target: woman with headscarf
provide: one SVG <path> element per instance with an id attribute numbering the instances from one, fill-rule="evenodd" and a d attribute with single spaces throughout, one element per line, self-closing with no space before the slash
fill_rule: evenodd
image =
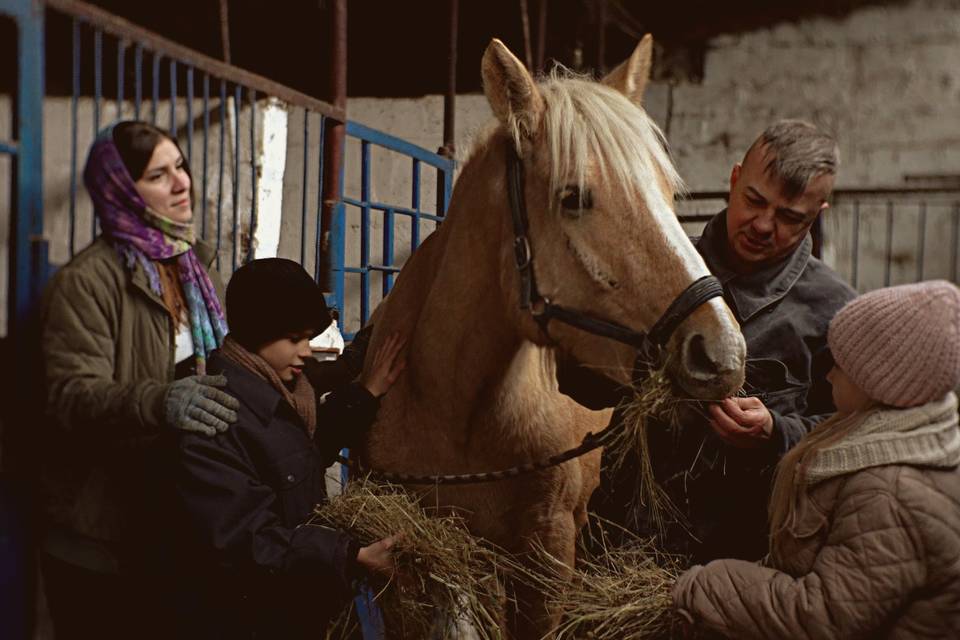
<path id="1" fill-rule="evenodd" d="M 216 252 L 194 236 L 190 170 L 176 141 L 162 130 L 143 122 L 121 122 L 103 131 L 91 147 L 83 175 L 102 234 L 56 273 L 46 292 L 42 308 L 42 352 L 50 433 L 43 476 L 49 525 L 42 546 L 41 560 L 48 602 L 58 637 L 145 637 L 163 626 L 159 616 L 145 616 L 160 599 L 155 569 L 163 564 L 164 528 L 162 444 L 176 429 L 215 435 L 236 420 L 237 401 L 218 388 L 226 384 L 222 376 L 204 376 L 207 356 L 222 343 L 227 330 L 219 293 L 223 285 L 211 269 Z"/>

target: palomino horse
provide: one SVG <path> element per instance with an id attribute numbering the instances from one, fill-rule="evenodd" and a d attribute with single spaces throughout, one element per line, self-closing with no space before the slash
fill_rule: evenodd
<path id="1" fill-rule="evenodd" d="M 377 310 L 370 354 L 394 331 L 410 336 L 406 371 L 385 397 L 365 450 L 363 462 L 373 468 L 413 474 L 456 474 L 497 470 L 540 459 L 577 445 L 587 432 L 604 429 L 611 411 L 590 411 L 559 392 L 555 372 L 558 351 L 627 384 L 637 353 L 636 347 L 560 322 L 537 322 L 544 305 L 560 305 L 636 332 L 648 331 L 677 297 L 710 272 L 685 235 L 671 206 L 680 183 L 659 131 L 639 105 L 649 71 L 652 41 L 647 35 L 631 57 L 600 84 L 560 72 L 538 83 L 500 41 L 493 40 L 483 56 L 482 71 L 486 96 L 499 122 L 476 146 L 462 166 L 445 223 L 407 261 L 390 295 Z M 432 488 L 430 502 L 463 508 L 472 531 L 513 553 L 522 554 L 536 540 L 572 568 L 577 530 L 586 522 L 586 504 L 599 479 L 599 451 L 546 470 L 484 484 Z M 735 320 L 721 298 L 714 297 L 688 314 L 666 341 L 675 381 L 694 398 L 717 399 L 730 395 L 742 385 L 745 346 Z M 555 622 L 541 599 L 518 588 L 520 608 L 508 636 L 539 639 Z M 508 194 L 507 164 L 514 151 L 523 176 L 519 195 L 526 205 L 525 229 L 517 229 Z M 527 305 L 533 272 L 535 299 Z"/>

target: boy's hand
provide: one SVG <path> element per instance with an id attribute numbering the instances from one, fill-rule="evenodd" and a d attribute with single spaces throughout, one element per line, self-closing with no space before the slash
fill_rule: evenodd
<path id="1" fill-rule="evenodd" d="M 395 564 L 392 549 L 396 542 L 397 536 L 391 536 L 360 549 L 357 556 L 357 562 L 371 574 L 377 574 L 388 578 L 392 577 L 395 570 Z"/>
<path id="2" fill-rule="evenodd" d="M 405 359 L 398 357 L 405 342 L 398 333 L 393 333 L 376 352 L 368 372 L 361 377 L 361 383 L 373 396 L 378 397 L 384 394 L 396 381 L 406 364 Z"/>

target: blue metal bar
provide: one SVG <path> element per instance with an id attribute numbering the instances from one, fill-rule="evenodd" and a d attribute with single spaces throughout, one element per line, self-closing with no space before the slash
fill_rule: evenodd
<path id="1" fill-rule="evenodd" d="M 891 280 L 892 251 L 893 237 L 893 202 L 888 200 L 886 210 L 886 237 L 885 256 L 884 279 L 884 286 L 890 286 Z"/>
<path id="2" fill-rule="evenodd" d="M 341 313 L 341 331 L 346 339 L 348 335 L 346 331 L 345 312 L 345 273 L 343 269 L 345 262 L 346 209 L 343 199 L 344 179 L 346 163 L 342 162 L 340 166 L 339 176 L 335 194 L 325 194 L 328 199 L 337 198 L 337 204 L 331 217 L 331 226 L 328 237 L 329 241 L 330 267 L 333 272 L 333 295 L 337 308 Z"/>
<path id="3" fill-rule="evenodd" d="M 233 204 L 232 251 L 232 271 L 236 271 L 237 267 L 239 236 L 239 195 L 240 173 L 240 107 L 242 98 L 240 85 L 235 85 L 233 98 L 234 118 L 234 146 Z"/>
<path id="4" fill-rule="evenodd" d="M 169 105 L 170 110 L 169 121 L 169 134 L 175 138 L 177 137 L 177 120 L 176 116 L 177 96 L 177 61 L 171 58 L 169 66 Z"/>
<path id="5" fill-rule="evenodd" d="M 301 233 L 300 262 L 304 267 L 306 263 L 306 239 L 308 188 L 308 169 L 309 147 L 309 119 L 310 111 L 304 108 L 303 139 L 303 168 L 302 191 Z"/>
<path id="6" fill-rule="evenodd" d="M 448 168 L 438 168 L 443 174 L 443 191 L 442 206 L 437 213 L 441 217 L 445 216 L 452 196 L 454 163 L 453 163 L 452 159 Z"/>
<path id="7" fill-rule="evenodd" d="M 193 171 L 192 160 L 193 134 L 193 111 L 194 89 L 194 70 L 193 66 L 188 66 L 186 72 L 187 93 L 186 116 L 187 138 L 187 163 Z"/>
<path id="8" fill-rule="evenodd" d="M 411 157 L 435 167 L 439 169 L 452 170 L 455 164 L 453 160 L 444 157 L 401 139 L 349 120 L 346 124 L 346 135 L 354 137 Z"/>
<path id="9" fill-rule="evenodd" d="M 222 222 L 223 186 L 225 160 L 224 156 L 227 100 L 226 99 L 226 81 L 221 79 L 220 88 L 220 105 L 219 103 L 220 117 L 219 156 L 219 173 L 217 207 L 216 237 L 217 259 L 218 271 L 221 266 Z"/>
<path id="10" fill-rule="evenodd" d="M 76 209 L 77 187 L 78 138 L 78 105 L 80 90 L 80 70 L 81 44 L 80 21 L 75 18 L 72 22 L 72 84 L 71 107 L 71 157 L 70 180 L 69 225 L 69 238 L 68 245 L 70 258 L 74 256 L 76 249 Z"/>
<path id="11" fill-rule="evenodd" d="M 13 131 L 18 143 L 19 152 L 13 159 L 11 177 L 11 209 L 9 258 L 8 319 L 7 336 L 16 336 L 26 329 L 34 294 L 38 288 L 42 274 L 36 272 L 38 266 L 33 254 L 33 240 L 43 235 L 43 102 L 45 87 L 44 11 L 32 2 L 21 2 L 5 8 L 16 12 L 19 31 L 17 42 L 18 73 L 14 106 Z M 24 341 L 12 340 L 13 345 L 24 345 Z"/>
<path id="12" fill-rule="evenodd" d="M 201 206 L 202 215 L 201 228 L 201 235 L 205 240 L 207 236 L 207 199 L 208 175 L 209 102 L 209 74 L 204 73 L 203 80 L 203 142 L 202 165 L 202 183 Z"/>
<path id="13" fill-rule="evenodd" d="M 0 142 L 0 154 L 6 154 L 14 156 L 18 155 L 18 144 L 14 141 L 8 141 L 4 142 Z"/>
<path id="14" fill-rule="evenodd" d="M 326 123 L 326 117 L 321 114 L 319 126 L 318 165 L 318 195 L 316 217 L 315 242 L 315 263 L 314 268 L 315 280 L 320 281 L 322 234 L 325 230 L 321 228 L 322 215 L 324 196 L 323 186 L 324 152 L 324 147 Z M 340 326 L 342 331 L 342 320 Z M 337 308 L 342 310 L 342 306 Z"/>
<path id="15" fill-rule="evenodd" d="M 370 163 L 370 143 L 366 140 L 361 140 L 361 199 L 364 203 L 369 202 L 371 186 Z M 361 218 L 360 229 L 361 233 L 360 264 L 367 265 L 370 261 L 370 210 L 368 205 L 361 203 Z M 369 273 L 365 272 L 361 275 L 360 304 L 361 324 L 365 324 L 369 316 L 369 304 L 370 284 Z"/>
<path id="16" fill-rule="evenodd" d="M 248 88 L 248 94 L 250 102 L 250 149 L 251 155 L 250 159 L 251 171 L 251 196 L 252 200 L 248 255 L 246 261 L 253 260 L 255 253 L 255 241 L 258 222 L 258 181 L 256 142 L 256 105 L 257 95 L 255 90 Z"/>
<path id="17" fill-rule="evenodd" d="M 401 207 L 378 202 L 369 202 L 345 196 L 342 200 L 347 204 L 359 207 L 366 207 L 373 210 L 378 210 L 384 212 L 390 211 L 395 214 L 413 217 L 417 217 L 428 220 L 439 222 L 443 220 L 442 216 L 424 213 Z"/>
<path id="18" fill-rule="evenodd" d="M 134 107 L 134 116 L 138 121 L 141 117 L 142 89 L 142 70 L 143 48 L 141 44 L 137 43 L 134 50 L 135 82 Z"/>
<path id="19" fill-rule="evenodd" d="M 117 114 L 116 118 L 118 121 L 123 119 L 123 106 L 125 90 L 124 84 L 125 62 L 125 53 L 128 45 L 126 41 L 121 39 L 117 44 Z"/>
<path id="20" fill-rule="evenodd" d="M 151 123 L 157 125 L 158 116 L 160 69 L 160 62 L 163 57 L 159 54 L 153 51 L 152 56 L 152 116 Z"/>
<path id="21" fill-rule="evenodd" d="M 400 270 L 394 267 L 394 216 L 392 210 L 388 209 L 385 213 L 383 223 L 383 239 L 382 256 L 384 267 L 375 267 L 368 265 L 370 269 L 376 269 L 385 272 L 382 284 L 382 293 L 385 297 L 389 292 L 393 285 L 394 279 L 393 273 Z"/>
<path id="22" fill-rule="evenodd" d="M 420 200 L 421 184 L 421 172 L 420 161 L 414 158 L 412 161 L 412 187 L 411 206 L 414 213 L 411 223 L 411 243 L 410 245 L 411 253 L 417 249 L 420 243 L 420 214 L 421 204 Z"/>
<path id="23" fill-rule="evenodd" d="M 924 273 L 925 252 L 926 232 L 927 205 L 924 200 L 919 204 L 918 235 L 917 260 L 916 281 L 922 281 Z"/>

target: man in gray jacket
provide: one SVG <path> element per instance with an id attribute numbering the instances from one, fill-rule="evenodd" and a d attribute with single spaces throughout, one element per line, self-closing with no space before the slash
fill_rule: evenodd
<path id="1" fill-rule="evenodd" d="M 601 482 L 590 509 L 643 535 L 662 535 L 661 546 L 672 552 L 691 554 L 698 563 L 725 556 L 755 560 L 765 555 L 767 544 L 766 508 L 773 470 L 780 457 L 834 408 L 826 375 L 833 363 L 825 340 L 830 319 L 856 293 L 822 262 L 811 255 L 812 241 L 808 230 L 827 207 L 839 162 L 835 139 L 804 122 L 784 120 L 767 128 L 731 172 L 729 206 L 709 222 L 695 245 L 724 287 L 724 298 L 740 324 L 748 347 L 744 395 L 699 407 L 699 412 L 689 412 L 678 429 L 655 423 L 648 430 L 650 456 L 656 480 L 687 521 L 668 523 L 663 533 L 653 526 L 644 508 L 635 505 L 638 476 L 635 459 L 613 475 L 605 458 Z M 582 368 L 560 367 L 560 388 L 584 403 L 585 388 L 603 389 L 603 385 L 591 384 Z M 612 394 L 600 392 L 591 404 L 611 406 Z"/>

